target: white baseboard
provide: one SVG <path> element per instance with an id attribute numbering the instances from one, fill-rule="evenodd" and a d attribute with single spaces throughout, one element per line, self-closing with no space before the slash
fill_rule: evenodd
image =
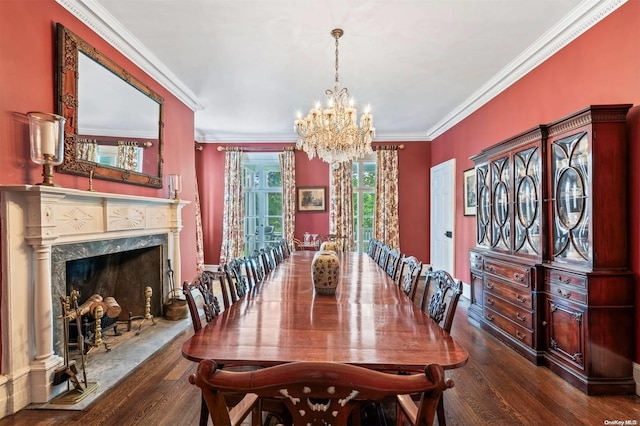
<path id="1" fill-rule="evenodd" d="M 633 375 L 636 386 L 636 393 L 639 397 L 640 395 L 640 364 L 634 362 L 633 365 Z"/>

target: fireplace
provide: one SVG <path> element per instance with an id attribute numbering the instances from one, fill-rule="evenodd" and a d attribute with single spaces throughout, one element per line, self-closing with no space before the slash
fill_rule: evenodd
<path id="1" fill-rule="evenodd" d="M 0 186 L 0 246 L 2 250 L 2 289 L 0 301 L 0 328 L 2 335 L 2 356 L 0 380 L 0 418 L 17 411 L 31 403 L 46 403 L 66 389 L 52 385 L 54 371 L 62 365 L 61 311 L 60 296 L 69 295 L 68 284 L 81 286 L 81 298 L 100 292 L 118 292 L 123 314 L 144 315 L 144 306 L 140 301 L 146 286 L 152 287 L 152 315 L 160 317 L 167 293 L 167 261 L 171 261 L 175 282 L 181 283 L 180 250 L 181 211 L 186 201 L 103 193 L 33 185 Z"/>
<path id="2" fill-rule="evenodd" d="M 117 321 L 128 321 L 130 312 L 133 317 L 145 314 L 145 288 L 149 286 L 152 290 L 150 314 L 160 318 L 163 314 L 162 309 L 168 290 L 165 286 L 164 279 L 167 275 L 167 252 L 168 242 L 166 233 L 142 237 L 125 238 L 63 245 L 52 247 L 51 259 L 52 271 L 52 303 L 54 319 L 61 315 L 60 296 L 69 296 L 74 289 L 80 292 L 78 303 L 82 304 L 86 299 L 95 294 L 114 297 L 122 309 Z M 54 353 L 61 355 L 63 345 L 60 327 L 54 327 Z"/>

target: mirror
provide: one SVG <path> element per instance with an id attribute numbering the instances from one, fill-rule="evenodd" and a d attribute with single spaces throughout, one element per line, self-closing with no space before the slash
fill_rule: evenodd
<path id="1" fill-rule="evenodd" d="M 57 93 L 58 113 L 66 118 L 65 133 L 64 162 L 58 167 L 58 172 L 87 176 L 91 173 L 97 178 L 158 188 L 162 188 L 163 98 L 62 25 L 57 23 L 58 40 Z"/>

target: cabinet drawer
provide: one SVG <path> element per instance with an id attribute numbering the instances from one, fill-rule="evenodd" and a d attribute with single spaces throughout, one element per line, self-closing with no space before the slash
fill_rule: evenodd
<path id="1" fill-rule="evenodd" d="M 556 282 L 551 282 L 545 281 L 545 290 L 549 295 L 557 298 L 561 298 L 585 304 L 587 303 L 587 294 L 574 287 L 569 286 L 561 285 Z"/>
<path id="2" fill-rule="evenodd" d="M 559 270 L 551 269 L 545 269 L 545 282 L 547 282 L 555 284 L 559 284 L 567 286 L 574 286 L 586 289 L 586 276 L 574 274 Z"/>
<path id="3" fill-rule="evenodd" d="M 516 305 L 529 310 L 533 309 L 533 302 L 531 293 L 524 289 L 521 289 L 501 282 L 490 277 L 486 277 L 485 284 L 485 289 L 490 292 Z"/>
<path id="4" fill-rule="evenodd" d="M 510 319 L 516 323 L 529 330 L 533 330 L 533 312 L 522 309 L 491 294 L 485 294 L 484 306 L 501 314 L 505 317 Z"/>
<path id="5" fill-rule="evenodd" d="M 530 288 L 530 267 L 504 263 L 490 259 L 485 259 L 484 264 L 484 268 L 485 272 L 492 274 L 510 281 L 520 286 Z"/>
<path id="6" fill-rule="evenodd" d="M 533 337 L 533 333 L 515 324 L 489 308 L 485 307 L 484 312 L 484 320 L 488 323 L 502 330 L 507 334 L 511 336 L 518 341 L 529 347 L 532 347 Z"/>
<path id="7" fill-rule="evenodd" d="M 483 270 L 483 256 L 478 253 L 474 252 L 470 252 L 470 268 L 472 269 L 479 270 Z"/>

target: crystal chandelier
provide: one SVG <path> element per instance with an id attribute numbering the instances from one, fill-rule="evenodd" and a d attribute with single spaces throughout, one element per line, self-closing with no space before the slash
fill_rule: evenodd
<path id="1" fill-rule="evenodd" d="M 304 119 L 299 112 L 298 117 L 295 121 L 294 128 L 298 136 L 296 147 L 305 151 L 312 160 L 316 155 L 323 161 L 334 164 L 342 162 L 356 160 L 372 152 L 371 143 L 376 129 L 372 126 L 373 118 L 367 107 L 357 126 L 358 118 L 353 99 L 349 99 L 348 88 L 340 88 L 338 69 L 339 39 L 344 33 L 342 29 L 335 29 L 330 32 L 335 40 L 335 77 L 334 90 L 326 89 L 327 105 L 323 109 L 318 102 Z"/>

